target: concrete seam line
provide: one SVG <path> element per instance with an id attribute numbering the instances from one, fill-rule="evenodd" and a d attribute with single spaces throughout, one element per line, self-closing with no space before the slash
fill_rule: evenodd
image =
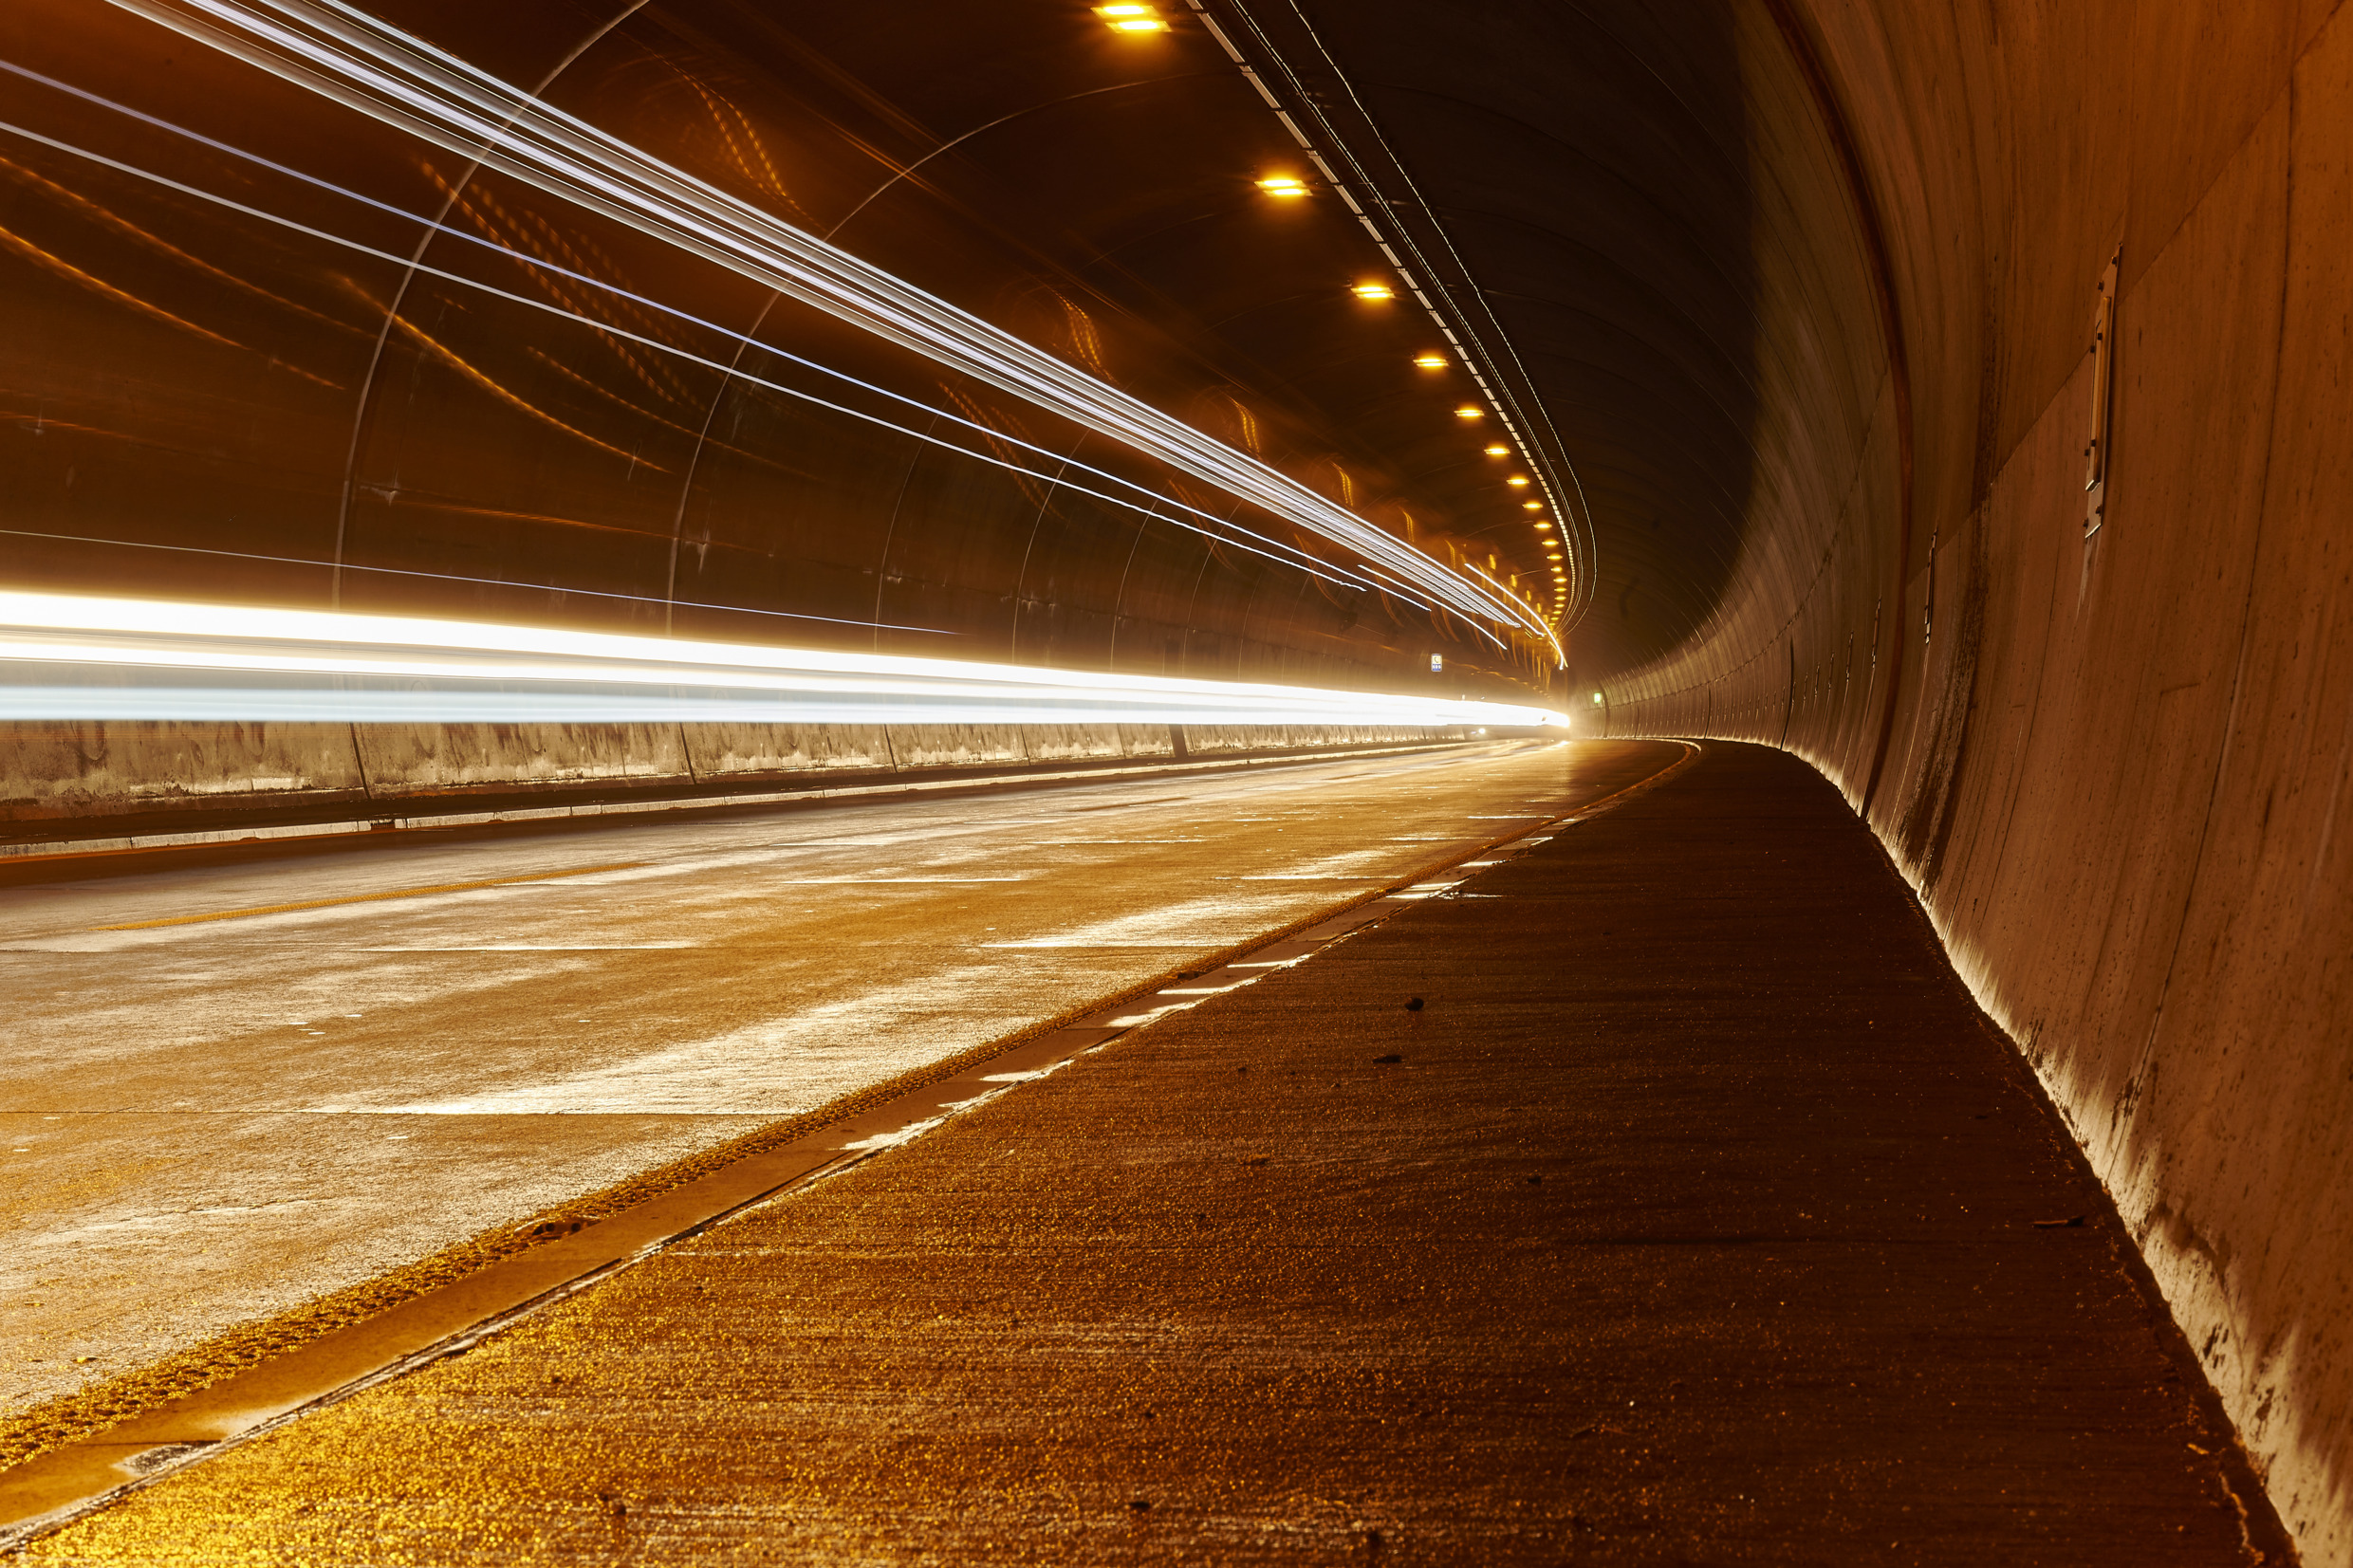
<path id="1" fill-rule="evenodd" d="M 1508 844 L 1612 810 L 1673 778 L 1698 758 L 1700 747 L 1676 740 L 1685 755 L 1640 781 L 1560 815 L 1538 820 L 1429 861 L 1402 877 L 1126 987 L 1109 992 L 998 1039 L 846 1095 L 827 1104 L 556 1206 L 405 1266 L 226 1335 L 93 1391 L 52 1402 L 0 1429 L 17 1450 L 0 1472 L 0 1485 L 47 1454 L 101 1446 L 104 1434 L 182 1400 L 271 1366 L 335 1334 L 353 1330 L 609 1221 L 620 1220 L 668 1194 L 987 1064 L 1020 1047 L 1184 980 L 1232 965 Z M 624 1257 L 601 1261 L 495 1315 L 502 1323 L 757 1203 L 858 1161 L 834 1157 L 759 1191 L 744 1194 L 679 1225 Z M 449 1354 L 488 1331 L 488 1318 L 348 1380 L 301 1410 L 343 1397 L 377 1379 L 387 1368 Z M 0 1523 L 0 1550 L 66 1522 L 51 1509 L 28 1522 Z M 68 1504 L 74 1517 L 178 1467 L 171 1464 Z M 276 1418 L 231 1439 L 213 1441 L 184 1457 L 190 1462 L 275 1425 Z M 1321 939 L 1311 952 L 1386 917 L 1389 910 Z M 1149 1021 L 1117 1027 L 1067 1055 L 1067 1060 Z M 1158 1010 L 1155 1017 L 1198 1005 L 1197 998 Z"/>

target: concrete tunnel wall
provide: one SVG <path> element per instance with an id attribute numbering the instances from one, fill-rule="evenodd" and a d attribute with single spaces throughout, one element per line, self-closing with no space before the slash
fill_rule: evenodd
<path id="1" fill-rule="evenodd" d="M 2029 1057 L 2105 1180 L 2308 1558 L 2353 1559 L 2353 1157 L 2341 1132 L 2353 1118 L 2353 852 L 2336 821 L 2353 761 L 2353 356 L 2345 322 L 2353 289 L 2353 23 L 2332 0 L 1995 0 L 1965 10 L 1875 0 L 1378 0 L 1309 5 L 1322 44 L 1211 0 L 1236 33 L 1288 48 L 1325 103 L 1362 98 L 1510 333 L 1591 496 L 1593 605 L 1568 640 L 1579 730 L 1731 736 L 1789 747 L 1838 783 L 1913 881 L 1974 993 Z M 1435 647 L 1484 694 L 1526 701 L 1549 673 L 1386 601 L 1355 614 L 1315 585 L 1060 488 L 806 415 L 718 375 L 684 369 L 672 418 L 595 332 L 157 204 L 149 192 L 26 152 L 0 203 L 12 231 L 240 340 L 235 353 L 108 304 L 61 273 L 5 263 L 25 331 L 0 336 L 9 506 L 21 582 L 728 635 L 791 612 L 797 639 L 889 652 L 961 651 L 1020 662 L 1417 691 Z M 1538 570 L 1510 500 L 1452 445 L 1451 393 L 1407 378 L 1414 322 L 1357 315 L 1337 282 L 1380 266 L 1351 222 L 1264 224 L 1245 177 L 1289 142 L 1220 50 L 1180 28 L 1156 76 L 1102 46 L 1084 9 L 937 8 L 921 29 L 820 6 L 786 24 L 763 9 L 683 0 L 631 12 L 551 92 L 681 157 L 717 136 L 677 65 L 708 57 L 730 107 L 794 149 L 792 210 L 889 265 L 1434 545 Z M 293 797 L 824 775 L 874 766 L 874 736 L 651 730 L 349 731 L 195 727 L 18 728 L 0 740 L 0 793 L 19 825 L 191 804 L 277 809 Z M 225 81 L 103 7 L 28 0 L 0 16 L 9 55 L 170 111 L 294 157 L 326 148 L 352 184 L 430 208 L 419 172 L 276 84 Z M 519 81 L 535 81 L 622 8 L 374 4 Z M 712 319 L 778 332 L 886 385 L 932 393 L 932 373 L 589 226 L 623 275 L 654 277 Z M 2101 529 L 2084 531 L 2095 286 L 2120 256 L 2110 471 Z M 308 314 L 279 317 L 82 222 L 40 179 L 164 232 Z M 954 378 L 984 424 L 1118 467 L 1121 454 Z M 1012 740 L 941 733 L 893 766 L 1010 761 Z M 909 160 L 945 138 L 936 125 L 1008 125 L 882 187 L 867 146 Z M 538 222 L 532 194 L 488 180 L 483 224 Z M 366 359 L 394 297 L 434 346 L 389 336 L 380 378 Z M 528 417 L 452 368 L 459 359 L 540 412 Z"/>
<path id="2" fill-rule="evenodd" d="M 1751 12 L 1741 44 L 1753 139 L 1760 385 L 1750 532 L 1713 619 L 1671 655 L 1600 682 L 1610 731 L 1732 736 L 1787 746 L 1839 784 L 1911 878 L 1975 995 L 2030 1059 L 2111 1191 L 2309 1561 L 2353 1561 L 2353 835 L 2343 821 L 2353 752 L 2353 10 L 2323 4 L 2111 3 L 2048 8 L 1792 4 Z M 2121 249 L 2110 460 L 2103 524 L 2085 535 L 2095 286 Z"/>
<path id="3" fill-rule="evenodd" d="M 0 854 L 255 824 L 475 812 L 593 799 L 687 798 L 810 788 L 946 773 L 1240 757 L 1460 740 L 1459 732 L 1411 727 L 1341 726 L 908 725 L 426 725 L 91 723 L 0 727 Z"/>

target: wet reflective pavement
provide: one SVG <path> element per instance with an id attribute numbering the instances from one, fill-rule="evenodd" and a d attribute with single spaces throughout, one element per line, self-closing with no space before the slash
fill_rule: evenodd
<path id="1" fill-rule="evenodd" d="M 1617 777 L 1642 747 L 1589 742 L 1571 747 L 1512 745 L 906 803 L 847 804 L 440 842 L 112 878 L 0 889 L 0 1155 L 9 1176 L 0 1202 L 0 1408 L 11 1412 L 182 1350 L 229 1326 L 286 1310 L 918 1064 L 981 1042 L 1468 850 Z"/>
<path id="2" fill-rule="evenodd" d="M 1677 778 L 1296 965 L 1135 1032 L 817 1186 L 745 1212 L 455 1356 L 190 1467 L 28 1549 L 36 1562 L 1021 1561 L 2235 1563 L 2277 1544 L 2266 1513 L 2102 1196 L 2013 1052 L 1982 1023 L 1878 848 L 1810 769 L 1762 748 L 1714 746 Z"/>

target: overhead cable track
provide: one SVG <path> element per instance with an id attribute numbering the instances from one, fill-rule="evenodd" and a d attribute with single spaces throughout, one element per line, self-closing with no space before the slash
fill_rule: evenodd
<path id="1" fill-rule="evenodd" d="M 1317 93 L 1242 0 L 1223 1 L 1248 33 L 1251 47 L 1286 91 L 1279 95 L 1202 0 L 1185 0 L 1206 30 L 1219 43 L 1332 189 L 1362 225 L 1416 299 L 1430 315 L 1530 465 L 1561 530 L 1569 566 L 1569 589 L 1561 606 L 1559 632 L 1570 631 L 1593 602 L 1598 543 L 1589 507 L 1564 442 L 1500 321 L 1426 197 L 1296 0 L 1285 2 L 1362 128 L 1353 138 L 1336 122 L 1328 94 Z M 1376 148 L 1406 201 L 1392 200 L 1357 149 L 1363 142 Z M 1451 267 L 1440 267 L 1402 218 L 1418 211 Z M 1582 554 L 1570 529 L 1583 527 Z M 1473 305 L 1485 325 L 1471 319 Z M 1384 226 L 1376 211 L 1393 220 Z"/>

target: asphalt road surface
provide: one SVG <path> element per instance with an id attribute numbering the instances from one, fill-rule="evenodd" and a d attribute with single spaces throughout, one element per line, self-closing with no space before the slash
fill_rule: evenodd
<path id="1" fill-rule="evenodd" d="M 832 805 L 349 852 L 0 890 L 0 1156 L 9 1176 L 0 1202 L 0 1400 L 10 1414 L 790 1114 L 996 1037 L 1352 897 L 1580 802 L 1621 743 L 1528 743 L 927 802 Z"/>
<path id="2" fill-rule="evenodd" d="M 1831 784 L 1786 752 L 1714 741 L 1658 786 L 1477 866 L 1442 895 L 1399 898 L 1387 918 L 982 1098 L 866 1159 L 686 1237 L 452 1354 L 232 1443 L 197 1418 L 118 1430 L 84 1457 L 121 1475 L 188 1462 L 25 1548 L 55 1568 L 805 1562 L 1500 1565 L 1722 1563 L 2233 1568 L 2292 1561 L 2286 1536 L 2106 1195 L 2014 1048 L 1975 1007 L 1886 855 Z M 1546 804 L 1572 751 L 1447 764 L 1362 785 L 1361 844 Z M 1195 809 L 1199 833 L 1239 815 L 1300 834 L 1322 796 L 1271 782 Z M 1205 877 L 1327 861 L 1347 839 L 1189 862 Z M 1685 751 L 1658 743 L 1603 759 L 1626 784 Z M 1100 916 L 1069 910 L 1025 931 L 1101 930 Z"/>

